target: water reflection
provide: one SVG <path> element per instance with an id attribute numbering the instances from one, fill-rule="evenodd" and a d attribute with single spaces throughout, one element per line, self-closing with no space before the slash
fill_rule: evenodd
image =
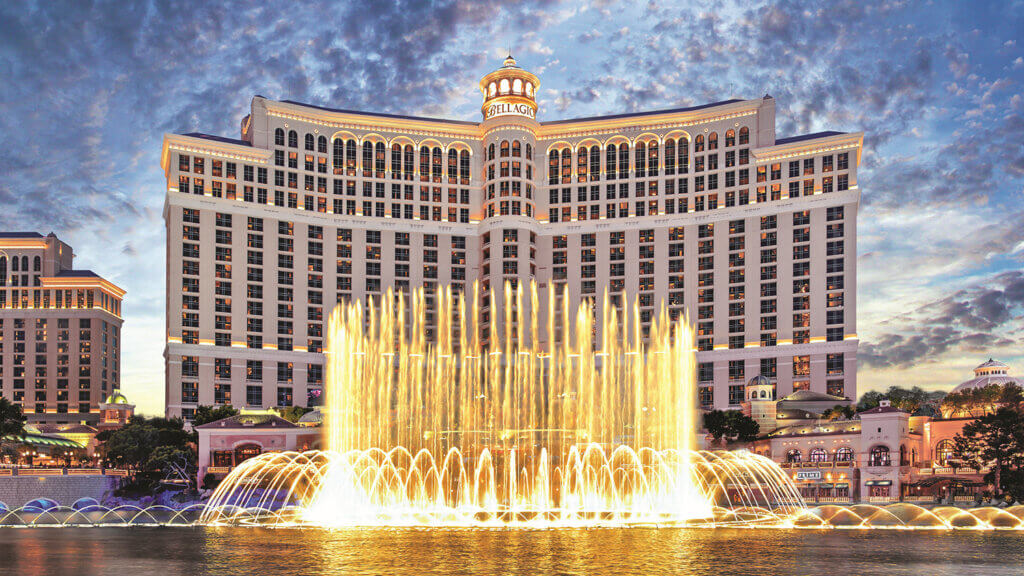
<path id="1" fill-rule="evenodd" d="M 1016 532 L 876 531 L 722 529 L 718 530 L 654 529 L 534 530 L 370 530 L 336 531 L 220 527 L 196 528 L 74 528 L 59 530 L 8 530 L 0 542 L 0 574 L 108 574 L 173 576 L 179 574 L 326 574 L 330 575 L 515 574 L 659 574 L 857 574 L 895 576 L 907 574 L 964 575 L 1020 574 L 1024 559 L 1024 535 Z"/>

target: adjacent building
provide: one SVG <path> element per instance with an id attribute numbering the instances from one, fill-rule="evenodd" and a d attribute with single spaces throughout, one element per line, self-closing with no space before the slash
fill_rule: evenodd
<path id="1" fill-rule="evenodd" d="M 731 100 L 684 108 L 540 122 L 536 95 L 541 81 L 510 58 L 480 81 L 482 121 L 460 121 L 347 110 L 255 96 L 237 139 L 195 133 L 165 135 L 161 163 L 166 176 L 167 280 L 166 408 L 168 415 L 190 417 L 199 404 L 230 404 L 251 409 L 317 403 L 323 386 L 325 318 L 336 302 L 371 299 L 389 288 L 425 288 L 429 296 L 444 284 L 468 293 L 476 282 L 484 292 L 531 281 L 556 288 L 553 303 L 544 289 L 536 311 L 527 301 L 519 314 L 543 314 L 567 295 L 572 303 L 609 292 L 638 299 L 644 328 L 663 303 L 674 318 L 687 309 L 697 331 L 700 401 L 705 408 L 739 408 L 749 377 L 763 375 L 779 398 L 801 389 L 853 399 L 856 389 L 856 225 L 860 192 L 856 181 L 863 134 L 831 132 L 776 138 L 775 99 Z M 498 297 L 481 311 L 485 339 L 490 323 L 504 321 L 504 302 Z"/>
<path id="2" fill-rule="evenodd" d="M 101 416 L 99 408 L 104 399 L 120 387 L 121 306 L 125 291 L 92 271 L 73 269 L 73 249 L 51 233 L 45 236 L 35 232 L 0 232 L 0 394 L 22 407 L 31 424 L 98 424 Z"/>

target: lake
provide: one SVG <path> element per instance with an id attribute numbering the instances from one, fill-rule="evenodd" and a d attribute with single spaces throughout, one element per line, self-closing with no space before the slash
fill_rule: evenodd
<path id="1" fill-rule="evenodd" d="M 886 575 L 995 575 L 1024 573 L 1024 532 L 978 531 L 709 529 L 473 530 L 431 529 L 324 530 L 226 527 L 45 528 L 0 530 L 0 574 L 47 574 L 151 576 L 239 574 L 420 575 L 479 574 L 576 574 L 669 575 L 675 574 L 758 575 Z"/>

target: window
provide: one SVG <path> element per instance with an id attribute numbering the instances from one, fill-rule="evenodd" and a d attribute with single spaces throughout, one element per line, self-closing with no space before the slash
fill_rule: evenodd
<path id="1" fill-rule="evenodd" d="M 869 455 L 869 459 L 868 466 L 891 466 L 890 453 L 889 448 L 883 445 L 878 445 L 871 448 Z"/>

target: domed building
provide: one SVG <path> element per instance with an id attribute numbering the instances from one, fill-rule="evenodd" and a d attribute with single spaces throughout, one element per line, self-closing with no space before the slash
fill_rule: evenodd
<path id="1" fill-rule="evenodd" d="M 989 360 L 979 365 L 973 370 L 975 377 L 960 384 L 953 389 L 951 393 L 963 392 L 967 390 L 984 388 L 991 385 L 1001 385 L 1011 384 L 1019 387 L 1024 388 L 1024 379 L 1015 377 L 1009 375 L 1009 365 L 991 358 Z"/>
<path id="2" fill-rule="evenodd" d="M 134 414 L 135 405 L 129 403 L 126 397 L 116 388 L 99 406 L 101 416 L 97 427 L 99 430 L 114 429 L 122 427 L 127 424 Z"/>

